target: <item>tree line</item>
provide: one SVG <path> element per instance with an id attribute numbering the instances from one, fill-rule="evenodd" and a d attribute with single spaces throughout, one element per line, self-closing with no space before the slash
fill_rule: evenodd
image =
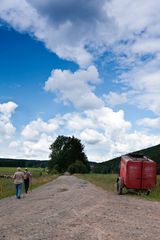
<path id="1" fill-rule="evenodd" d="M 19 159 L 4 158 L 0 158 L 0 167 L 23 167 L 21 168 L 28 167 L 33 167 L 37 168 L 39 167 L 43 168 L 48 167 L 48 161 L 46 160 L 35 160 Z"/>
<path id="2" fill-rule="evenodd" d="M 118 157 L 108 161 L 100 163 L 93 162 L 89 162 L 86 154 L 84 150 L 84 146 L 81 142 L 81 140 L 73 136 L 64 136 L 62 135 L 57 137 L 55 141 L 51 144 L 49 148 L 51 152 L 49 156 L 49 160 L 40 161 L 40 160 L 13 159 L 6 159 L 0 158 L 0 167 L 39 167 L 43 168 L 47 167 L 51 173 L 59 173 L 70 172 L 71 174 L 76 173 L 89 173 L 89 172 L 106 174 L 111 173 L 119 173 L 120 157 Z M 157 173 L 160 174 L 160 143 L 159 145 L 133 152 L 138 154 L 142 154 L 153 160 L 157 162 Z"/>

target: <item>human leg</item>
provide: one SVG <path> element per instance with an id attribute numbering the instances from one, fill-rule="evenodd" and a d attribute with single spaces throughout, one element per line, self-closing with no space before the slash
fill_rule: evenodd
<path id="1" fill-rule="evenodd" d="M 21 198 L 22 185 L 22 183 L 20 184 L 16 184 L 18 185 L 17 198 Z"/>
<path id="2" fill-rule="evenodd" d="M 26 178 L 24 181 L 25 193 L 27 193 L 27 183 Z"/>
<path id="3" fill-rule="evenodd" d="M 18 184 L 15 185 L 16 191 L 16 196 L 18 199 Z"/>
<path id="4" fill-rule="evenodd" d="M 25 189 L 25 193 L 27 193 L 29 188 L 29 179 L 25 179 L 27 180 L 24 180 Z"/>
<path id="5" fill-rule="evenodd" d="M 26 186 L 26 190 L 28 193 L 29 185 L 29 179 L 27 179 Z"/>

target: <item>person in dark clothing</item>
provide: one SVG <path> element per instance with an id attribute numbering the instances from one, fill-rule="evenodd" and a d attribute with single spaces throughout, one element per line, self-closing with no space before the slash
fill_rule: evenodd
<path id="1" fill-rule="evenodd" d="M 29 169 L 25 168 L 24 176 L 24 180 L 25 192 L 27 195 L 29 187 L 30 183 L 31 173 L 27 170 Z"/>

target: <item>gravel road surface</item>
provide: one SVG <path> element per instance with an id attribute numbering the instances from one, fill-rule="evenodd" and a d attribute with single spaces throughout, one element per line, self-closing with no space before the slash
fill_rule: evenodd
<path id="1" fill-rule="evenodd" d="M 53 181 L 34 190 L 21 199 L 16 199 L 15 196 L 1 200 L 0 201 L 0 240 L 160 240 L 160 202 L 155 202 L 142 200 L 134 197 L 124 195 L 119 196 L 115 193 L 109 193 L 83 180 L 79 179 L 74 176 L 61 176 Z"/>

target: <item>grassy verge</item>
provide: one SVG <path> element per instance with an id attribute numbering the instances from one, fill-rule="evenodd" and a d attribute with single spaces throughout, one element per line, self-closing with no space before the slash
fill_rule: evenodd
<path id="1" fill-rule="evenodd" d="M 101 187 L 105 190 L 112 192 L 115 191 L 115 180 L 117 177 L 117 175 L 115 174 L 78 174 L 77 176 L 94 184 L 97 186 Z"/>
<path id="2" fill-rule="evenodd" d="M 29 168 L 30 173 L 31 171 L 32 176 L 30 184 L 30 189 L 28 190 L 31 190 L 42 185 L 51 181 L 58 177 L 58 175 L 52 175 L 48 174 L 41 169 L 35 168 Z M 15 195 L 15 186 L 12 178 L 0 178 L 0 199 L 14 195 Z M 12 176 L 16 170 L 16 168 L 0 168 L 0 174 L 1 176 L 5 175 L 8 176 Z M 21 192 L 24 192 L 24 187 L 23 185 L 23 191 Z"/>
<path id="3" fill-rule="evenodd" d="M 57 178 L 59 176 L 57 175 L 44 175 L 37 177 L 33 177 L 31 182 L 30 187 L 33 189 L 49 182 Z"/>
<path id="4" fill-rule="evenodd" d="M 102 188 L 107 191 L 112 192 L 116 192 L 116 179 L 118 175 L 114 174 L 78 174 L 77 176 L 82 179 L 86 180 Z M 144 194 L 138 195 L 137 193 L 131 192 L 131 193 L 127 191 L 127 195 L 137 196 L 146 199 L 151 200 L 160 201 L 160 176 L 157 176 L 157 185 L 155 189 L 152 189 L 151 193 L 147 196 Z M 125 193 L 123 194 L 126 194 L 126 190 Z"/>

